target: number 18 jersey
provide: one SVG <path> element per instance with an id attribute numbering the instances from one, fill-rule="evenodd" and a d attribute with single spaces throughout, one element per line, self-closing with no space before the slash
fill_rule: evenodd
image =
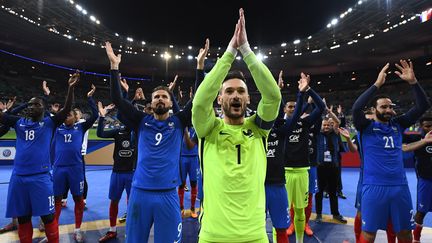
<path id="1" fill-rule="evenodd" d="M 16 156 L 14 162 L 14 173 L 21 175 L 28 175 L 46 172 L 50 171 L 50 144 L 55 125 L 53 121 L 50 117 L 45 117 L 43 120 L 35 122 L 29 119 L 23 118 L 18 120 L 15 125 L 16 137 Z"/>
<path id="2" fill-rule="evenodd" d="M 402 150 L 402 141 L 403 129 L 400 124 L 392 120 L 387 124 L 385 124 L 373 121 L 364 129 L 361 132 L 362 136 L 361 141 L 361 145 L 364 163 L 363 182 L 364 185 L 405 185 L 407 182 L 403 163 Z"/>
<path id="3" fill-rule="evenodd" d="M 156 120 L 153 116 L 145 115 L 142 119 L 139 125 L 138 140 L 138 155 L 136 171 L 133 179 L 132 186 L 142 189 L 149 190 L 162 190 L 175 188 L 180 184 L 179 173 L 179 166 L 181 146 L 183 138 L 183 126 L 179 118 L 174 115 L 163 121 Z"/>

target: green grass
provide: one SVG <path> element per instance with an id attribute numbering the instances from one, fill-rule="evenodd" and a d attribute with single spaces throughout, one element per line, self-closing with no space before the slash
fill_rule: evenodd
<path id="1" fill-rule="evenodd" d="M 96 129 L 89 129 L 89 134 L 88 139 L 91 140 L 112 140 L 110 139 L 106 139 L 97 137 L 96 133 Z M 4 140 L 9 139 L 11 140 L 16 139 L 16 134 L 14 130 L 10 130 L 9 132 L 2 137 L 0 138 Z"/>

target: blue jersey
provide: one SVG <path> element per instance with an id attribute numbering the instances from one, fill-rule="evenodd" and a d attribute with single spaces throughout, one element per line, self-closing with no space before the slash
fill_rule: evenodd
<path id="1" fill-rule="evenodd" d="M 402 137 L 404 128 L 392 119 L 388 124 L 380 123 L 372 120 L 369 125 L 361 131 L 362 135 L 361 145 L 363 158 L 363 185 L 405 185 L 407 182 L 403 163 L 402 150 Z"/>
<path id="2" fill-rule="evenodd" d="M 181 156 L 186 156 L 190 157 L 194 156 L 198 156 L 198 145 L 196 144 L 192 149 L 188 149 L 188 148 L 185 141 L 183 139 L 182 144 Z M 195 135 L 196 133 L 193 127 L 190 127 L 188 131 L 189 131 L 189 137 L 192 139 Z"/>
<path id="3" fill-rule="evenodd" d="M 50 145 L 53 132 L 56 126 L 53 120 L 49 117 L 46 117 L 40 121 L 35 122 L 30 119 L 21 118 L 16 122 L 14 127 L 16 132 L 16 156 L 14 162 L 14 172 L 18 175 L 28 175 L 46 172 L 50 171 Z"/>
<path id="4" fill-rule="evenodd" d="M 77 123 L 72 126 L 67 126 L 63 124 L 57 128 L 54 137 L 54 166 L 71 166 L 81 164 L 83 163 L 82 158 L 81 152 L 84 135 L 86 131 L 83 128 L 83 123 Z"/>
<path id="5" fill-rule="evenodd" d="M 142 119 L 139 126 L 138 141 L 139 152 L 138 153 L 138 160 L 133 182 L 133 186 L 143 189 L 152 190 L 163 190 L 177 187 L 180 183 L 179 172 L 180 151 L 183 138 L 184 127 L 177 116 L 172 116 L 163 121 L 156 120 L 153 116 L 146 115 Z"/>

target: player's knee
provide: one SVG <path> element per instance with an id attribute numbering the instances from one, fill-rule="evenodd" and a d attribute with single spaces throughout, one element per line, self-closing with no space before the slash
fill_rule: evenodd
<path id="1" fill-rule="evenodd" d="M 426 214 L 422 212 L 420 212 L 418 211 L 415 216 L 415 222 L 418 224 L 423 224 L 423 221 Z"/>
<path id="2" fill-rule="evenodd" d="M 197 185 L 197 181 L 192 181 L 190 182 L 191 186 L 192 187 L 196 187 Z"/>
<path id="3" fill-rule="evenodd" d="M 81 195 L 79 196 L 73 196 L 73 199 L 75 203 L 77 202 L 81 202 L 79 201 L 83 200 L 83 196 Z"/>
<path id="4" fill-rule="evenodd" d="M 55 219 L 54 214 L 48 214 L 50 215 L 41 216 L 41 218 L 42 220 L 45 225 L 48 224 L 52 223 L 54 220 Z"/>
<path id="5" fill-rule="evenodd" d="M 23 217 L 18 217 L 18 222 L 19 224 L 23 224 L 27 223 L 31 221 L 31 216 L 21 216 Z"/>

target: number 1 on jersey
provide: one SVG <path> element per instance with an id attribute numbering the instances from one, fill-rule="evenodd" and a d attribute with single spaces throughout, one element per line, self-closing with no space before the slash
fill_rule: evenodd
<path id="1" fill-rule="evenodd" d="M 238 164 L 241 164 L 241 145 L 239 144 L 237 145 L 236 146 L 237 150 L 237 154 Z"/>

